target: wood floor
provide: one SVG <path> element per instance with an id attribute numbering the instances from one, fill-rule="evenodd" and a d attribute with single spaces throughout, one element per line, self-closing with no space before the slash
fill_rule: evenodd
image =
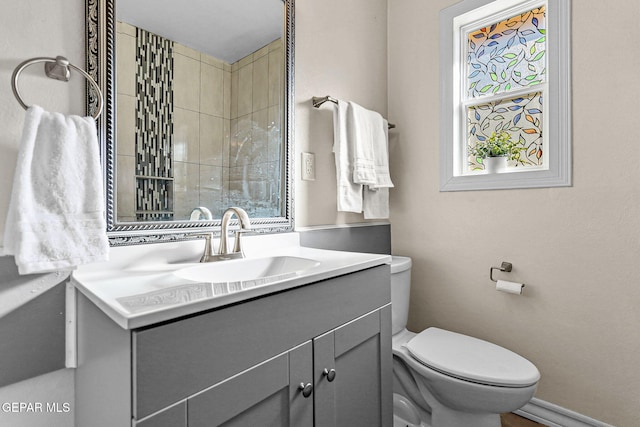
<path id="1" fill-rule="evenodd" d="M 501 423 L 502 427 L 544 427 L 544 425 L 527 419 L 511 413 L 507 414 L 501 414 Z"/>

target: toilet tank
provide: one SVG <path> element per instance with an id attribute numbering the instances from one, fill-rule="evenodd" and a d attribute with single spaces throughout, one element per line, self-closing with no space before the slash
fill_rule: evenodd
<path id="1" fill-rule="evenodd" d="M 391 269 L 391 291 L 392 313 L 392 335 L 400 332 L 406 328 L 408 316 L 411 278 L 411 269 L 412 263 L 411 258 L 399 256 L 392 256 Z"/>

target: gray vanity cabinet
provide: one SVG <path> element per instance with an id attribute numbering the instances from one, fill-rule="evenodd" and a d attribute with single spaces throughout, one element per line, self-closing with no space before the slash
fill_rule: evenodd
<path id="1" fill-rule="evenodd" d="M 293 427 L 392 426 L 390 269 L 387 264 L 186 317 L 134 330 L 122 329 L 84 296 L 78 298 L 78 352 L 79 364 L 76 374 L 76 427 L 136 427 L 289 426 Z"/>

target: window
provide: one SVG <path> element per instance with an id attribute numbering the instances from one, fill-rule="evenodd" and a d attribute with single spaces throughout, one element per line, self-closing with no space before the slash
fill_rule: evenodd
<path id="1" fill-rule="evenodd" d="M 571 185 L 570 132 L 570 103 L 569 0 L 494 0 L 465 0 L 442 11 L 440 16 L 441 104 L 441 153 L 440 190 L 447 191 L 566 186 Z M 507 138 L 511 149 L 506 168 L 500 173 L 488 173 L 483 144 L 497 137 Z"/>

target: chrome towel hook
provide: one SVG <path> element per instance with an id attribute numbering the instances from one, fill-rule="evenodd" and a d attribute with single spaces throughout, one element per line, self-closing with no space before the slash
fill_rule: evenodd
<path id="1" fill-rule="evenodd" d="M 92 77 L 82 69 L 70 63 L 65 57 L 57 56 L 56 58 L 44 57 L 38 57 L 27 60 L 18 65 L 14 71 L 12 77 L 12 90 L 17 100 L 26 111 L 29 107 L 22 99 L 18 87 L 18 80 L 21 72 L 27 67 L 36 63 L 44 62 L 45 73 L 50 78 L 67 82 L 70 78 L 70 68 L 71 68 L 83 75 L 94 88 L 98 95 L 98 106 L 93 118 L 97 119 L 102 112 L 104 101 L 102 93 L 98 85 Z"/>

